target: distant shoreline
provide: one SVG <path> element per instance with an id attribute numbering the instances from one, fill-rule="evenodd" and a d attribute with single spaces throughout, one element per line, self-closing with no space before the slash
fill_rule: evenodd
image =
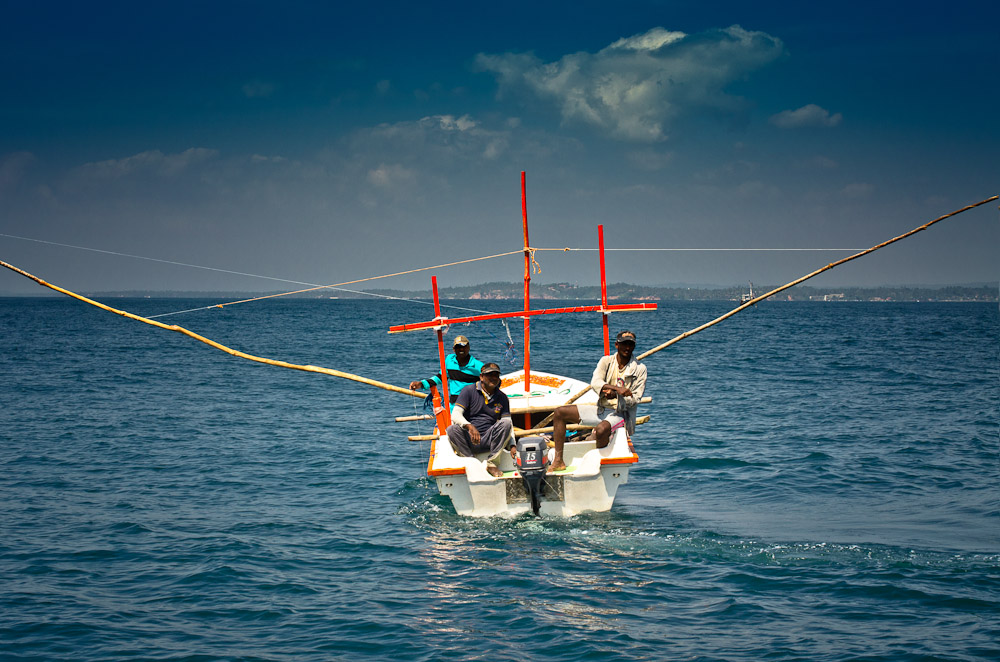
<path id="1" fill-rule="evenodd" d="M 997 284 L 983 285 L 843 287 L 818 287 L 801 285 L 784 291 L 767 301 L 818 301 L 837 302 L 856 301 L 881 302 L 1000 302 L 1000 291 Z M 736 301 L 748 291 L 746 287 L 655 287 L 619 283 L 608 286 L 608 299 L 617 301 Z M 255 292 L 211 291 L 105 291 L 86 293 L 88 297 L 99 299 L 134 298 L 171 298 L 228 300 L 280 294 L 280 291 Z M 487 283 L 482 285 L 442 288 L 440 292 L 441 299 L 460 300 L 523 300 L 523 283 Z M 288 298 L 320 300 L 390 298 L 413 299 L 431 299 L 430 290 L 404 290 L 372 289 L 361 293 L 341 291 L 333 288 L 288 296 Z M 599 286 L 577 286 L 566 283 L 534 285 L 531 295 L 533 300 L 600 301 Z M 32 294 L 0 293 L 1 298 L 42 298 L 64 296 L 41 291 Z M 768 292 L 778 286 L 762 285 L 754 287 L 756 296 Z"/>

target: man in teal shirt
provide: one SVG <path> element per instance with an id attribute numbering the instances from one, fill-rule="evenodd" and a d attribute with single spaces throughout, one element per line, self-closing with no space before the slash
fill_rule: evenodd
<path id="1" fill-rule="evenodd" d="M 449 381 L 448 386 L 451 405 L 456 402 L 459 394 L 464 387 L 479 381 L 480 371 L 483 366 L 483 362 L 471 356 L 470 341 L 464 336 L 459 335 L 455 339 L 453 345 L 454 353 L 447 356 L 445 360 L 445 367 Z M 436 385 L 441 386 L 441 372 L 428 380 L 417 380 L 410 383 L 409 388 L 413 390 L 426 389 Z"/>

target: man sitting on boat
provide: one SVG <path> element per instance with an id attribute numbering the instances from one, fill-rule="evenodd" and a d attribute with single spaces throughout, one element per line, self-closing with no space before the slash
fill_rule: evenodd
<path id="1" fill-rule="evenodd" d="M 629 436 L 634 433 L 638 401 L 643 397 L 647 374 L 646 366 L 637 362 L 633 357 L 637 337 L 632 331 L 621 331 L 615 339 L 616 354 L 600 358 L 592 377 L 591 387 L 599 396 L 597 405 L 564 405 L 555 410 L 553 420 L 554 457 L 548 472 L 564 470 L 563 449 L 565 442 L 567 424 L 578 423 L 595 426 L 596 446 L 601 449 L 608 445 L 612 432 L 624 426 Z"/>
<path id="2" fill-rule="evenodd" d="M 447 356 L 445 360 L 445 366 L 449 379 L 448 387 L 451 404 L 456 403 L 459 395 L 463 388 L 478 381 L 483 362 L 471 356 L 471 350 L 469 340 L 464 336 L 459 335 L 455 339 L 453 345 L 454 353 Z M 435 385 L 440 386 L 442 381 L 440 372 L 428 380 L 418 380 L 411 382 L 409 386 L 410 390 L 427 389 Z"/>
<path id="3" fill-rule="evenodd" d="M 479 381 L 462 389 L 451 413 L 453 424 L 446 429 L 449 439 L 458 456 L 471 457 L 479 453 L 488 453 L 486 470 L 495 478 L 504 475 L 495 463 L 495 459 L 503 450 L 512 436 L 513 427 L 508 397 L 499 389 L 501 379 L 499 366 L 495 363 L 487 363 L 481 368 Z"/>

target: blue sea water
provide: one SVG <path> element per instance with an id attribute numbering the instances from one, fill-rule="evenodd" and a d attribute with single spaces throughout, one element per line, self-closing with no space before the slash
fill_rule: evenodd
<path id="1" fill-rule="evenodd" d="M 640 459 L 610 512 L 567 519 L 470 519 L 459 517 L 425 474 L 429 444 L 405 439 L 428 431 L 425 423 L 395 423 L 394 416 L 420 413 L 421 401 L 340 379 L 253 364 L 173 333 L 131 321 L 69 299 L 0 299 L 0 659 L 11 660 L 693 660 L 1000 660 L 1000 319 L 996 303 L 764 303 L 647 359 L 652 420 L 634 436 Z M 430 319 L 430 306 L 414 303 L 331 300 L 275 300 L 164 318 L 241 351 L 292 362 L 326 366 L 401 385 L 435 372 L 436 349 L 431 332 L 388 336 L 388 325 Z M 587 379 L 601 352 L 599 317 L 581 314 L 532 320 L 532 367 Z M 726 312 L 727 303 L 666 303 L 653 313 L 614 314 L 611 325 L 637 331 L 640 352 Z M 496 322 L 451 330 L 470 337 L 477 358 L 501 360 L 506 329 Z M 172 299 L 116 299 L 108 303 L 145 316 L 206 304 Z M 455 305 L 500 311 L 507 302 L 469 302 Z M 521 321 L 510 330 L 520 343 Z"/>

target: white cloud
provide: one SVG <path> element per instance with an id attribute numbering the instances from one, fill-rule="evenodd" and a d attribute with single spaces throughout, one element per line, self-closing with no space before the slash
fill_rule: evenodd
<path id="1" fill-rule="evenodd" d="M 364 154 L 408 154 L 423 161 L 438 155 L 450 158 L 496 159 L 507 151 L 511 137 L 510 130 L 495 130 L 486 128 L 468 115 L 437 115 L 421 118 L 420 120 L 381 125 L 360 131 L 354 136 L 353 151 Z"/>
<path id="2" fill-rule="evenodd" d="M 840 124 L 842 117 L 841 113 L 832 114 L 816 104 L 809 104 L 795 110 L 786 110 L 771 116 L 769 121 L 774 125 L 780 128 L 828 127 L 834 127 Z"/>
<path id="3" fill-rule="evenodd" d="M 645 33 L 621 39 L 596 53 L 580 52 L 566 55 L 557 61 L 546 63 L 531 54 L 479 54 L 476 61 L 480 69 L 491 72 L 497 77 L 501 93 L 526 90 L 558 107 L 565 122 L 577 122 L 596 127 L 619 139 L 643 142 L 666 140 L 670 123 L 682 113 L 699 108 L 735 110 L 742 101 L 724 91 L 727 85 L 774 60 L 783 52 L 783 42 L 765 33 L 749 31 L 735 25 L 727 28 L 692 35 L 655 28 Z"/>
<path id="4" fill-rule="evenodd" d="M 410 185 L 416 178 L 416 172 L 412 169 L 406 168 L 398 164 L 380 164 L 375 168 L 368 171 L 367 178 L 368 182 L 374 186 L 386 189 L 393 189 L 397 188 L 401 185 Z"/>
<path id="5" fill-rule="evenodd" d="M 375 87 L 377 92 L 380 96 L 384 96 L 388 94 L 391 89 L 391 81 L 384 79 L 377 82 Z"/>
<path id="6" fill-rule="evenodd" d="M 639 51 L 652 51 L 679 40 L 687 36 L 684 32 L 668 31 L 660 27 L 657 27 L 643 34 L 620 39 L 609 46 L 610 49 L 629 49 Z"/>
<path id="7" fill-rule="evenodd" d="M 79 175 L 101 179 L 115 179 L 137 173 L 149 173 L 167 176 L 176 175 L 193 165 L 216 158 L 218 154 L 217 150 L 205 148 L 191 148 L 179 153 L 165 154 L 158 150 L 146 151 L 127 157 L 83 164 L 78 170 Z"/>

